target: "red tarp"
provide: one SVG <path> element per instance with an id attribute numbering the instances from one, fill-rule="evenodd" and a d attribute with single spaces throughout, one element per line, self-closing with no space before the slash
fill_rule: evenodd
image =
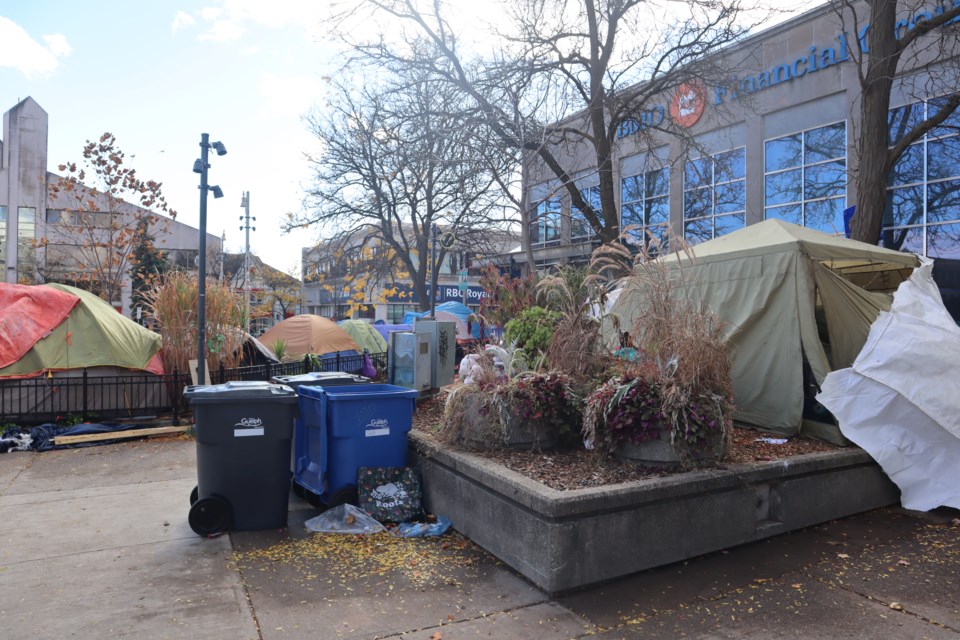
<path id="1" fill-rule="evenodd" d="M 48 287 L 42 287 L 6 284 L 0 283 L 0 369 L 15 363 L 41 339 L 66 319 L 75 306 L 80 303 L 80 298 L 71 294 Z"/>

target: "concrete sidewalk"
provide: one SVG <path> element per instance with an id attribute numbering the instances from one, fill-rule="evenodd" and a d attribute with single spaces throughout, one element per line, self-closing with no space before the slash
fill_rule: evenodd
<path id="1" fill-rule="evenodd" d="M 226 639 L 367 638 L 619 638 L 960 638 L 960 526 L 956 510 L 924 515 L 895 509 L 882 510 L 662 568 L 552 600 L 492 557 L 456 534 L 424 541 L 308 535 L 302 524 L 317 511 L 292 496 L 289 528 L 279 531 L 241 532 L 210 539 L 199 539 L 186 524 L 190 489 L 195 485 L 194 444 L 187 440 L 154 440 L 42 453 L 17 453 L 0 455 L 0 636 L 7 638 L 222 638 Z"/>

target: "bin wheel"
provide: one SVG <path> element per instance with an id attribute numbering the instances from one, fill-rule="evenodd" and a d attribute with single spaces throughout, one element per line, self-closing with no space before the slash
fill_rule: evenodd
<path id="1" fill-rule="evenodd" d="M 292 488 L 293 492 L 297 497 L 302 498 L 306 498 L 306 490 L 299 484 L 295 480 L 292 483 Z"/>
<path id="2" fill-rule="evenodd" d="M 199 486 L 195 485 L 190 494 L 190 503 L 191 507 L 195 502 L 196 503 L 199 498 Z"/>
<path id="3" fill-rule="evenodd" d="M 229 503 L 223 498 L 217 495 L 212 495 L 195 501 L 190 509 L 188 519 L 191 529 L 200 536 L 209 536 L 221 534 L 228 528 L 231 516 Z"/>
<path id="4" fill-rule="evenodd" d="M 328 502 L 328 506 L 332 508 L 333 507 L 345 504 L 358 505 L 358 490 L 356 486 L 352 485 L 346 485 L 333 493 Z"/>

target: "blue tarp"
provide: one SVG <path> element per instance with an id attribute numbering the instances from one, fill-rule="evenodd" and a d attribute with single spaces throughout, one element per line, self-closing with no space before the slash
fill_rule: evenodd
<path id="1" fill-rule="evenodd" d="M 435 311 L 449 313 L 455 316 L 461 320 L 470 328 L 470 336 L 478 340 L 481 336 L 480 325 L 476 318 L 470 319 L 474 312 L 461 302 L 455 301 L 448 301 L 435 306 Z M 403 322 L 406 324 L 412 324 L 415 318 L 427 316 L 431 312 L 427 311 L 425 312 L 407 312 L 404 317 Z"/>
<path id="2" fill-rule="evenodd" d="M 374 324 L 373 326 L 387 342 L 389 346 L 389 339 L 388 334 L 397 331 L 413 331 L 413 324 Z"/>

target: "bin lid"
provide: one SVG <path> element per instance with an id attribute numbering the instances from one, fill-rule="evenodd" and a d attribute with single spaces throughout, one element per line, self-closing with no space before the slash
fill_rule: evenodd
<path id="1" fill-rule="evenodd" d="M 193 385 L 186 387 L 183 395 L 192 403 L 215 402 L 221 403 L 239 400 L 282 400 L 289 399 L 294 402 L 297 393 L 290 387 L 263 381 L 231 381 L 226 383 L 217 385 Z"/>
<path id="2" fill-rule="evenodd" d="M 296 388 L 300 385 L 321 385 L 324 383 L 365 383 L 370 382 L 369 378 L 345 372 L 310 372 L 305 374 L 282 376 L 273 376 L 272 381 L 276 383 L 290 386 Z"/>
<path id="3" fill-rule="evenodd" d="M 299 395 L 318 399 L 325 396 L 328 401 L 361 399 L 366 400 L 401 398 L 416 399 L 419 395 L 419 391 L 395 385 L 371 383 L 360 385 L 340 385 L 327 387 L 313 386 L 302 386 L 298 388 Z"/>

